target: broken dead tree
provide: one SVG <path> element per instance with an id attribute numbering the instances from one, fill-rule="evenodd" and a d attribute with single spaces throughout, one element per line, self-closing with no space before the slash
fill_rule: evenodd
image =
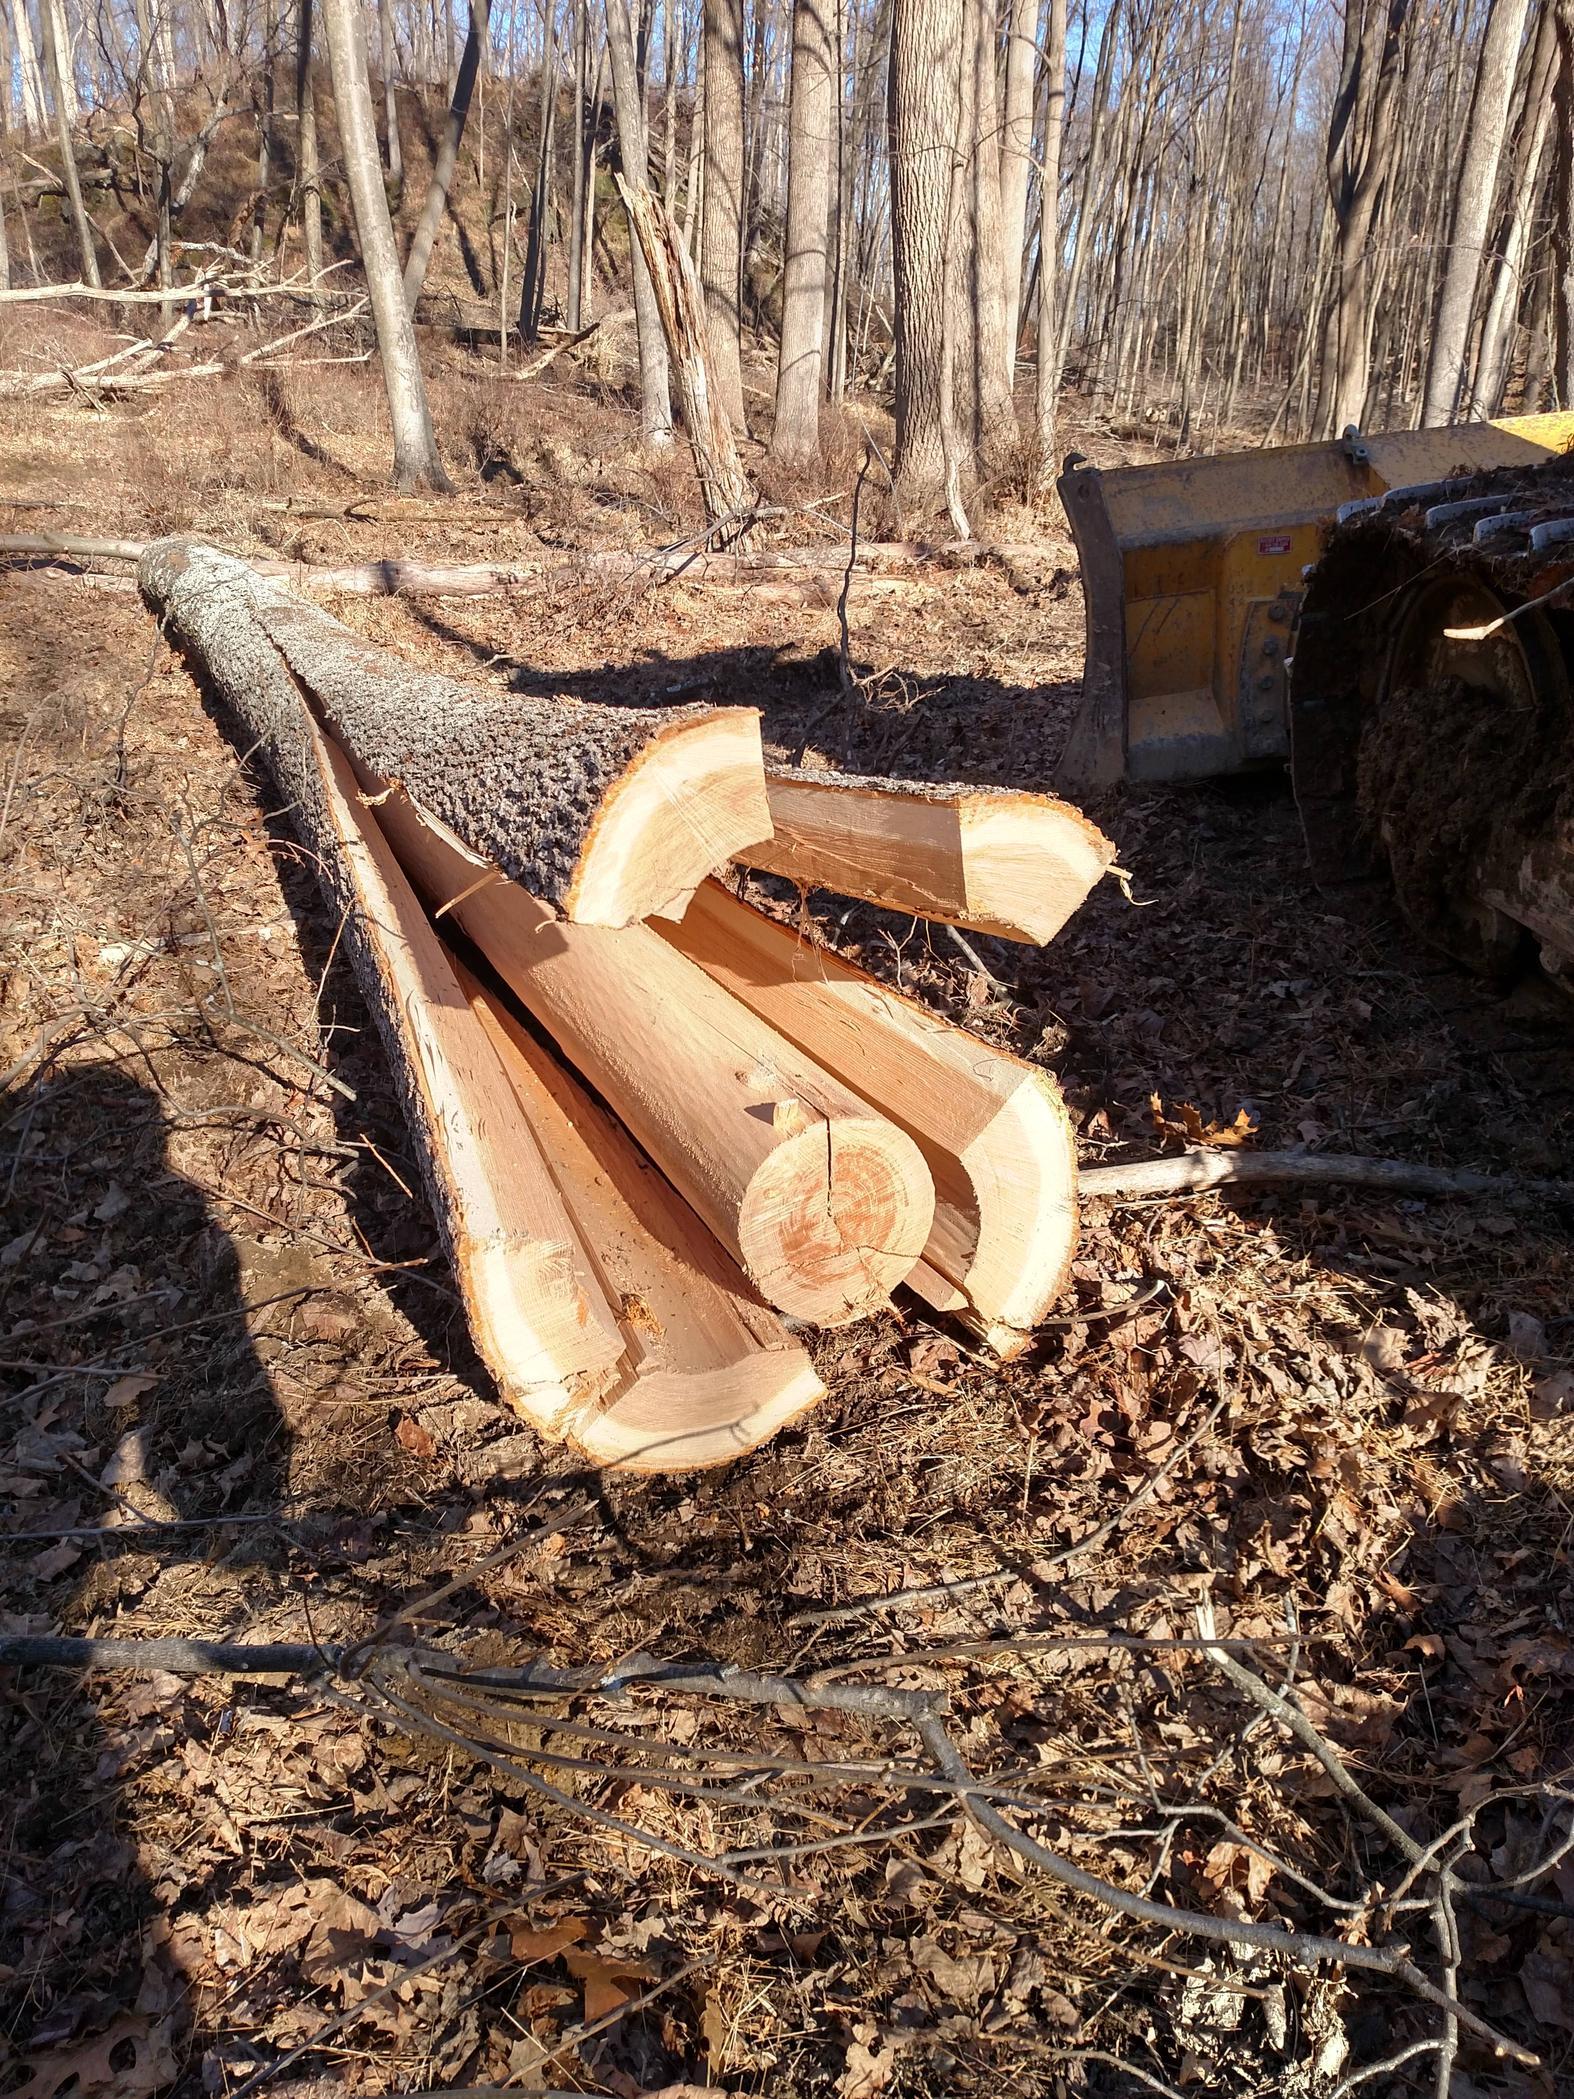
<path id="1" fill-rule="evenodd" d="M 198 543 L 170 539 L 148 545 L 137 573 L 147 602 L 269 752 L 298 739 L 307 702 L 354 761 L 403 788 L 468 846 L 569 919 L 605 925 L 624 925 L 685 897 L 705 875 L 768 831 L 757 711 L 738 707 L 639 710 L 486 691 L 412 667 L 235 559 Z"/>
<path id="2" fill-rule="evenodd" d="M 1001 789 L 817 773 L 786 767 L 770 769 L 766 780 L 774 835 L 737 857 L 748 865 L 847 896 L 1012 940 L 1040 945 L 1050 942 L 1115 860 L 1115 846 L 1079 810 L 1053 797 Z"/>
<path id="3" fill-rule="evenodd" d="M 713 543 L 721 547 L 743 539 L 758 498 L 742 466 L 732 428 L 716 386 L 699 283 L 680 232 L 664 205 L 651 192 L 619 175 L 614 177 L 651 279 L 708 522 L 714 528 Z"/>
<path id="4" fill-rule="evenodd" d="M 929 1166 L 937 1190 L 933 1230 L 908 1284 L 936 1308 L 955 1314 L 1004 1358 L 1019 1352 L 1062 1289 L 1075 1243 L 1077 1206 L 1076 1152 L 1070 1119 L 1052 1077 L 993 1048 L 736 898 L 715 881 L 704 884 L 680 922 L 662 927 L 663 936 L 756 1015 L 913 1136 Z"/>
<path id="5" fill-rule="evenodd" d="M 731 1254 L 760 1295 L 784 1312 L 830 1326 L 845 1324 L 882 1306 L 922 1254 L 932 1224 L 934 1187 L 914 1140 L 759 1019 L 646 925 L 606 928 L 556 921 L 541 901 L 465 851 L 398 791 L 364 780 L 401 863 L 441 918 L 450 915 Z"/>
<path id="6" fill-rule="evenodd" d="M 625 1352 L 616 1383 L 577 1417 L 568 1430 L 575 1445 L 596 1462 L 635 1471 L 669 1471 L 724 1462 L 756 1447 L 825 1395 L 808 1355 L 752 1290 L 711 1234 L 611 1117 L 503 1004 L 461 969 L 459 973 L 482 1031 L 500 1056 L 609 1302 L 619 1308 Z"/>

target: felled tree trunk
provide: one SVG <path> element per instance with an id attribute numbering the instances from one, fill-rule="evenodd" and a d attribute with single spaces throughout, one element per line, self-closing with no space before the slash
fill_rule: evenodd
<path id="1" fill-rule="evenodd" d="M 602 925 L 624 925 L 683 899 L 721 860 L 767 836 L 770 826 L 755 709 L 699 707 L 641 710 L 500 693 L 426 672 L 363 638 L 233 557 L 198 543 L 166 539 L 149 544 L 137 570 L 143 594 L 269 753 L 298 738 L 300 701 L 307 700 L 334 738 L 369 772 L 401 784 L 413 801 L 475 853 L 570 920 Z"/>

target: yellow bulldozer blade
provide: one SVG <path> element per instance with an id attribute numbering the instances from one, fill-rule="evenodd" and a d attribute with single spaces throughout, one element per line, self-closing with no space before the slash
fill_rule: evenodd
<path id="1" fill-rule="evenodd" d="M 1124 779 L 1149 782 L 1225 774 L 1289 755 L 1285 668 L 1307 568 L 1344 505 L 1404 487 L 1417 489 L 1483 469 L 1538 462 L 1574 448 L 1574 413 L 1558 413 L 1364 437 L 1353 430 L 1334 441 L 1098 471 L 1073 456 L 1058 484 L 1078 548 L 1086 607 L 1087 649 L 1083 700 L 1056 781 L 1083 793 Z"/>

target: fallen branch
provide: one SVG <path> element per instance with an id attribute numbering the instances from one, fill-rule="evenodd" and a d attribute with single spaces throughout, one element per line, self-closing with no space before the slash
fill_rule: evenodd
<path id="1" fill-rule="evenodd" d="M 0 399 L 37 397 L 59 392 L 80 391 L 98 396 L 159 389 L 193 379 L 218 376 L 259 365 L 294 344 L 325 329 L 357 318 L 367 307 L 364 298 L 340 311 L 324 314 L 237 357 L 213 359 L 174 368 L 114 372 L 88 367 L 45 373 L 0 372 Z"/>
<path id="2" fill-rule="evenodd" d="M 1079 1193 L 1085 1198 L 1123 1199 L 1186 1194 L 1227 1186 L 1308 1185 L 1348 1185 L 1375 1189 L 1389 1194 L 1525 1196 L 1558 1201 L 1574 1200 L 1574 1181 L 1503 1175 L 1338 1154 L 1316 1154 L 1295 1150 L 1276 1152 L 1229 1152 L 1198 1150 L 1180 1156 L 1084 1168 L 1079 1176 Z"/>

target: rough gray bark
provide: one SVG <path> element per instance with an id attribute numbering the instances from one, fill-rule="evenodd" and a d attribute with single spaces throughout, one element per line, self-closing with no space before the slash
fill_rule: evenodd
<path id="1" fill-rule="evenodd" d="M 625 179 L 643 190 L 648 176 L 648 137 L 628 0 L 603 0 L 620 156 Z M 673 440 L 667 360 L 662 325 L 656 297 L 635 230 L 630 224 L 631 266 L 641 380 L 641 429 L 646 443 L 665 447 Z"/>
<path id="2" fill-rule="evenodd" d="M 40 13 L 45 65 L 63 174 L 82 265 L 83 281 L 97 289 L 101 282 L 92 232 L 85 209 L 71 132 L 76 96 L 68 91 L 69 53 L 61 53 L 57 12 L 44 0 Z M 18 7 L 25 12 L 25 0 L 18 0 Z"/>
<path id="3" fill-rule="evenodd" d="M 720 404 L 737 430 L 745 424 L 741 376 L 740 310 L 745 164 L 744 22 L 742 0 L 703 0 L 703 58 L 705 86 L 699 271 Z"/>
<path id="4" fill-rule="evenodd" d="M 448 113 L 425 198 L 412 237 L 403 277 L 404 298 L 412 314 L 423 285 L 437 231 L 446 207 L 479 68 L 481 43 L 487 21 L 488 0 L 470 0 L 468 28 Z"/>
<path id="5" fill-rule="evenodd" d="M 678 721 L 713 714 L 709 707 L 643 710 L 484 691 L 423 670 L 372 643 L 237 559 L 200 543 L 168 538 L 148 544 L 137 568 L 143 594 L 253 733 L 286 791 L 298 789 L 301 695 L 310 693 L 329 732 L 367 771 L 395 781 L 472 849 L 536 896 L 559 908 L 567 898 L 593 822 L 607 792 L 652 739 Z"/>
<path id="6" fill-rule="evenodd" d="M 819 455 L 831 194 L 831 167 L 839 119 L 830 0 L 794 0 L 791 68 L 788 180 L 782 326 L 771 453 L 780 462 L 797 467 L 807 466 Z"/>
<path id="7" fill-rule="evenodd" d="M 1501 412 L 1532 224 L 1543 193 L 1541 174 L 1554 108 L 1553 82 L 1558 64 L 1555 8 L 1549 5 L 1542 11 L 1526 77 L 1507 195 L 1506 221 L 1483 319 L 1469 414 L 1471 420 L 1487 419 Z"/>
<path id="8" fill-rule="evenodd" d="M 956 147 L 964 13 L 963 0 L 894 0 L 889 85 L 889 112 L 895 331 L 895 483 L 901 504 L 920 511 L 936 508 L 945 491 L 949 403 L 945 382 L 945 287 L 948 221 Z"/>
<path id="9" fill-rule="evenodd" d="M 358 0 L 324 0 L 324 21 L 344 161 L 375 324 L 393 431 L 395 486 L 406 492 L 424 482 L 445 493 L 452 489 L 434 438 L 413 321 L 403 293 L 393 229 L 382 179 Z"/>
<path id="10" fill-rule="evenodd" d="M 1454 421 L 1469 393 L 1471 322 L 1529 0 L 1495 0 L 1484 40 L 1452 210 L 1446 258 L 1432 335 L 1422 412 L 1423 427 Z"/>

